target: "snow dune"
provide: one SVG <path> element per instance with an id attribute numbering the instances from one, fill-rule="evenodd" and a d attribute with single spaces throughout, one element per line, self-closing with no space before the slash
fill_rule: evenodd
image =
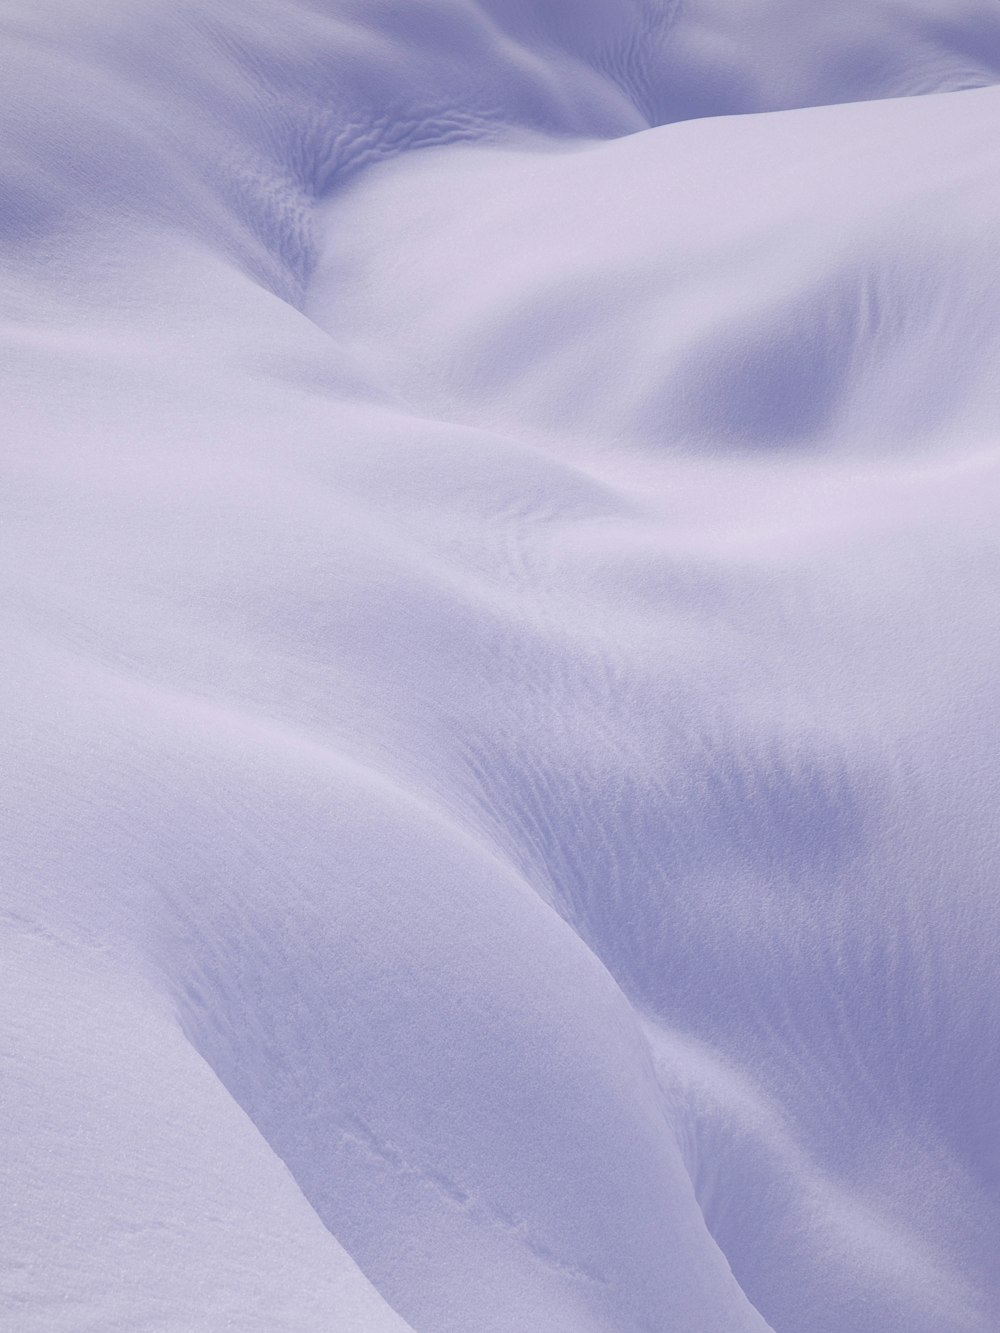
<path id="1" fill-rule="evenodd" d="M 1000 14 L 986 1 L 738 5 L 717 0 L 571 5 L 564 0 L 2 3 L 2 393 L 5 817 L 1 828 L 3 1247 L 0 1323 L 12 1329 L 336 1330 L 441 1333 L 990 1333 L 1000 1322 L 996 875 L 998 482 Z"/>

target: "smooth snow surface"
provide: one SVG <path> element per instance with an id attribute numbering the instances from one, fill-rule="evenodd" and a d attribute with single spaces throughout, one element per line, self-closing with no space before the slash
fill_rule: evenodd
<path id="1" fill-rule="evenodd" d="M 1000 571 L 1000 9 L 982 0 L 0 0 L 0 161 L 4 818 L 0 827 L 2 1329 L 194 1333 L 995 1333 L 1000 1326 L 1000 1007 L 997 993 Z"/>

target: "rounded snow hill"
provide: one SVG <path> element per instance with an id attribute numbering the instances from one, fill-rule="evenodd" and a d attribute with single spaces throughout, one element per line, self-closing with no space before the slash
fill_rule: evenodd
<path id="1" fill-rule="evenodd" d="M 703 453 L 849 450 L 864 455 L 936 446 L 943 436 L 982 439 L 1000 417 L 1000 257 L 995 242 L 1000 216 L 992 130 L 1000 131 L 1000 91 L 819 108 L 800 113 L 699 120 L 564 152 L 536 139 L 508 148 L 465 147 L 405 156 L 336 193 L 321 211 L 323 246 L 303 308 L 413 410 L 558 439 L 558 450 L 571 456 L 580 444 Z"/>
<path id="2" fill-rule="evenodd" d="M 4 276 L 0 279 L 4 818 L 0 834 L 4 1243 L 0 1322 L 21 1329 L 287 1330 L 291 1333 L 993 1333 L 1000 1305 L 993 1239 L 1000 1223 L 996 956 L 997 627 L 997 188 L 993 163 L 1000 20 L 988 3 L 572 3 L 567 0 L 185 0 L 0 0 Z"/>

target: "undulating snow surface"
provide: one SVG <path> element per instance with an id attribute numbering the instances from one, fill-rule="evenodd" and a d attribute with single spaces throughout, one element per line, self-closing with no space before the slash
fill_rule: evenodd
<path id="1" fill-rule="evenodd" d="M 998 898 L 1000 375 L 1000 10 L 989 0 L 9 0 L 0 0 L 3 713 L 0 1326 L 15 1333 L 257 1330 L 272 1333 L 995 1333 L 1000 1326 Z"/>

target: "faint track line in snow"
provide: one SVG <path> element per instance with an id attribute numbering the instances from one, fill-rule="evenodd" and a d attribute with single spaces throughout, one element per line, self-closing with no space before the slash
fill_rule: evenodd
<path id="1" fill-rule="evenodd" d="M 444 1173 L 435 1168 L 417 1165 L 409 1161 L 400 1149 L 382 1139 L 357 1114 L 350 1114 L 339 1125 L 341 1138 L 356 1144 L 365 1151 L 388 1165 L 394 1172 L 414 1177 L 426 1183 L 451 1204 L 463 1209 L 478 1223 L 498 1227 L 512 1236 L 544 1264 L 562 1276 L 606 1288 L 610 1286 L 608 1279 L 591 1268 L 580 1266 L 564 1259 L 532 1233 L 528 1223 L 478 1199 L 462 1189 Z"/>

